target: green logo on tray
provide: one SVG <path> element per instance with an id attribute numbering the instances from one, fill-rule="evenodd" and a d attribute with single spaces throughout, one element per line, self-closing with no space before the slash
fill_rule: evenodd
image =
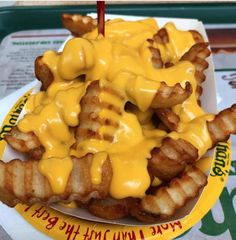
<path id="1" fill-rule="evenodd" d="M 7 116 L 6 117 L 3 124 L 1 129 L 0 132 L 0 141 L 2 141 L 3 140 L 6 133 L 10 132 L 12 128 L 16 125 L 18 118 L 27 101 L 29 97 L 29 94 L 26 94 L 21 98 L 11 110 Z"/>
<path id="2" fill-rule="evenodd" d="M 202 225 L 200 229 L 201 232 L 207 235 L 213 236 L 217 236 L 222 234 L 228 230 L 231 235 L 231 239 L 236 239 L 236 229 L 235 225 L 236 221 L 236 216 L 235 209 L 233 204 L 233 200 L 236 195 L 236 188 L 229 192 L 227 188 L 224 188 L 224 189 L 219 199 L 222 207 L 223 215 L 222 213 L 224 219 L 223 222 L 217 222 L 214 217 L 211 209 L 207 214 L 202 220 Z"/>
<path id="3" fill-rule="evenodd" d="M 227 170 L 224 168 L 228 165 L 229 157 L 229 147 L 227 143 L 221 142 L 217 144 L 215 151 L 215 155 L 214 164 L 211 171 L 210 175 L 214 177 L 215 176 L 227 176 L 228 170 Z"/>

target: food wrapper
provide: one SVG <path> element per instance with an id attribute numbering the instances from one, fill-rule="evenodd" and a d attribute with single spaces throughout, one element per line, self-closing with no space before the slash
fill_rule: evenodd
<path id="1" fill-rule="evenodd" d="M 25 114 L 24 107 L 30 95 L 39 91 L 40 87 L 40 83 L 36 80 L 35 80 L 2 100 L 0 102 L 1 109 L 0 114 L 1 129 L 0 136 L 0 150 L 1 158 L 4 162 L 16 158 L 24 159 L 24 156 L 13 150 L 9 147 L 3 139 L 4 135 L 11 130 L 11 129 L 19 120 Z M 209 68 L 205 72 L 206 76 L 206 80 L 203 85 L 203 94 L 201 97 L 202 106 L 205 111 L 211 113 L 216 113 L 216 94 L 214 76 L 214 71 L 212 57 L 211 55 L 207 60 L 209 64 Z M 132 218 L 127 218 L 119 220 L 107 220 L 96 217 L 92 215 L 85 209 L 78 209 L 66 208 L 59 204 L 54 204 L 50 207 L 68 215 L 83 219 L 97 222 L 108 223 L 132 226 L 135 225 L 147 225 Z M 166 22 L 174 22 L 177 28 L 181 30 L 187 30 L 194 29 L 201 33 L 207 43 L 208 41 L 207 36 L 204 28 L 202 22 L 194 19 L 159 18 L 155 18 L 158 23 L 159 27 L 163 26 Z M 192 213 L 196 204 L 202 196 L 203 192 L 205 195 L 205 188 L 201 194 L 197 197 L 191 200 L 172 217 L 166 219 L 162 219 L 155 224 L 162 224 L 181 219 Z M 121 18 L 128 20 L 137 20 L 142 18 L 140 17 L 136 17 L 116 15 L 106 15 L 106 19 Z M 213 161 L 209 161 L 209 158 L 206 165 L 199 166 L 209 175 L 211 165 Z M 214 151 L 210 151 L 206 154 L 213 159 Z M 59 51 L 63 50 L 64 43 L 60 50 Z M 97 15 L 91 14 L 93 18 Z"/>

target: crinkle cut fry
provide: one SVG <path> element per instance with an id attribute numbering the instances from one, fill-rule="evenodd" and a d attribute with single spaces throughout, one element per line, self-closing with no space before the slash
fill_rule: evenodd
<path id="1" fill-rule="evenodd" d="M 194 30 L 189 30 L 189 31 L 192 35 L 193 38 L 196 44 L 197 43 L 204 42 L 204 40 L 202 36 L 198 31 Z"/>
<path id="2" fill-rule="evenodd" d="M 150 194 L 141 199 L 130 198 L 118 200 L 110 199 L 93 200 L 89 206 L 89 211 L 96 216 L 108 219 L 118 219 L 128 215 L 129 214 L 134 217 L 143 222 L 148 222 L 152 223 L 162 218 L 169 217 L 173 215 L 180 208 L 185 205 L 188 200 L 195 197 L 199 192 L 202 187 L 206 185 L 207 181 L 207 177 L 197 167 L 193 166 L 189 166 L 180 178 L 173 178 L 167 186 L 158 187 L 154 194 Z"/>
<path id="3" fill-rule="evenodd" d="M 183 139 L 179 139 L 175 140 L 171 138 L 167 137 L 162 140 L 162 145 L 158 148 L 154 148 L 151 152 L 151 157 L 148 161 L 148 168 L 151 174 L 155 176 L 164 181 L 168 181 L 177 176 L 182 172 L 183 172 L 187 164 L 192 164 L 198 157 L 198 152 L 196 148 L 192 144 L 188 142 Z"/>
<path id="4" fill-rule="evenodd" d="M 41 84 L 41 89 L 42 91 L 46 91 L 49 86 L 50 86 L 54 79 L 54 78 L 53 74 L 49 68 L 43 61 L 43 60 L 42 56 L 40 56 L 36 58 L 35 63 L 35 75 L 39 81 L 40 81 L 42 85 Z"/>
<path id="5" fill-rule="evenodd" d="M 199 99 L 202 93 L 202 89 L 201 85 L 204 80 L 205 82 L 205 77 L 204 70 L 208 68 L 208 63 L 205 59 L 210 55 L 210 52 L 208 48 L 208 43 L 200 42 L 191 47 L 188 52 L 183 55 L 180 60 L 181 61 L 189 61 L 194 65 L 196 70 L 195 73 L 195 78 L 197 82 L 196 95 L 198 100 L 199 106 L 200 104 L 200 99 Z M 172 110 L 172 114 L 170 111 L 167 111 L 163 108 L 160 108 L 156 113 L 157 115 L 170 130 L 176 130 L 176 126 L 178 125 L 178 117 Z M 165 117 L 167 113 L 168 112 L 168 118 L 165 118 Z"/>
<path id="6" fill-rule="evenodd" d="M 153 45 L 154 42 L 158 44 L 160 44 L 164 45 L 168 43 L 169 42 L 169 38 L 167 30 L 165 28 L 161 28 L 153 37 L 153 39 L 148 39 L 148 40 L 151 45 L 150 49 L 152 53 L 153 56 L 153 58 L 155 53 L 155 58 L 158 59 L 159 63 L 162 63 L 158 65 L 158 68 L 162 68 L 163 66 L 168 67 L 170 67 L 174 65 L 171 63 L 163 63 L 162 59 L 161 61 L 161 56 L 160 52 L 158 48 L 154 48 Z M 195 42 L 195 43 L 199 43 L 204 42 L 204 40 L 201 34 L 195 30 L 189 30 L 189 31 L 192 35 Z M 153 48 L 153 52 L 152 50 Z"/>
<path id="7" fill-rule="evenodd" d="M 169 37 L 166 29 L 165 28 L 161 28 L 153 37 L 153 39 L 156 43 L 161 44 L 167 44 L 169 41 Z"/>
<path id="8" fill-rule="evenodd" d="M 102 126 L 112 126 L 115 128 L 119 128 L 119 122 L 114 121 L 109 118 L 103 118 L 98 115 L 102 109 L 108 109 L 118 115 L 121 115 L 121 109 L 111 103 L 101 101 L 99 95 L 102 91 L 106 92 L 123 101 L 122 96 L 117 92 L 113 89 L 108 86 L 106 87 L 100 87 L 98 80 L 91 82 L 87 89 L 86 93 L 81 101 L 81 111 L 79 117 L 79 125 L 76 131 L 76 144 L 77 144 L 84 140 L 93 138 L 94 139 L 101 139 L 106 140 L 112 142 L 113 136 L 105 134 L 100 135 L 99 130 Z"/>
<path id="9" fill-rule="evenodd" d="M 201 85 L 204 80 L 205 82 L 205 77 L 204 70 L 208 68 L 208 63 L 205 59 L 210 55 L 210 51 L 208 48 L 209 43 L 203 42 L 198 42 L 191 47 L 180 59 L 180 61 L 189 61 L 194 65 L 196 70 L 195 73 L 195 78 L 197 82 L 198 86 L 196 90 L 197 92 L 197 96 L 198 98 L 202 95 L 202 90 Z M 149 47 L 149 48 L 152 54 L 152 56 L 153 66 L 158 69 L 163 68 L 164 64 L 162 60 L 161 61 L 161 57 L 159 49 L 155 48 L 153 46 Z M 174 65 L 166 62 L 165 67 L 170 67 Z M 168 38 L 169 37 L 163 39 L 165 39 L 165 41 L 161 44 L 165 44 Z M 149 39 L 149 43 L 151 43 L 152 45 L 153 40 Z M 155 42 L 155 34 L 154 36 L 154 40 Z"/>
<path id="10" fill-rule="evenodd" d="M 177 131 L 180 119 L 178 115 L 173 112 L 171 108 L 158 108 L 160 109 L 155 109 L 155 113 L 162 122 L 166 126 L 168 130 L 175 131 Z"/>
<path id="11" fill-rule="evenodd" d="M 112 220 L 119 219 L 125 217 L 129 215 L 129 202 L 130 200 L 125 198 L 123 199 L 115 199 L 108 197 L 110 198 L 102 199 L 94 199 L 89 203 L 88 208 L 89 211 L 96 216 L 103 218 Z"/>
<path id="12" fill-rule="evenodd" d="M 185 168 L 187 164 L 193 163 L 198 157 L 197 149 L 190 143 L 185 140 L 181 139 L 175 140 L 167 137 L 163 139 L 162 144 L 160 148 L 154 148 L 151 153 L 151 157 L 148 163 L 148 167 L 152 175 L 156 176 L 165 181 L 169 180 L 181 173 Z M 236 103 L 230 107 L 218 113 L 212 121 L 207 121 L 207 126 L 212 142 L 212 147 L 214 147 L 217 143 L 221 141 L 225 141 L 229 138 L 231 134 L 236 134 Z"/>
<path id="13" fill-rule="evenodd" d="M 176 84 L 172 87 L 168 86 L 165 82 L 161 82 L 160 88 L 158 89 L 156 94 L 151 104 L 151 107 L 154 108 L 168 108 L 181 103 L 187 99 L 191 94 L 192 92 L 192 88 L 190 83 L 188 82 L 185 83 L 185 89 L 181 87 L 182 86 L 178 83 Z"/>
<path id="14" fill-rule="evenodd" d="M 179 118 L 171 109 L 170 107 L 160 107 L 155 109 L 155 113 L 157 116 L 162 122 L 164 129 L 167 128 L 167 130 L 169 130 L 173 131 L 177 130 L 180 119 Z M 160 50 L 157 48 L 153 48 L 155 47 L 151 46 L 149 48 L 152 54 L 152 63 L 154 68 L 158 69 L 162 69 L 164 66 L 164 64 L 161 58 Z M 154 39 L 148 39 L 148 43 L 149 42 L 152 46 L 154 41 L 156 35 L 154 35 Z M 156 101 L 156 96 L 153 101 L 156 102 L 158 102 L 158 98 Z M 170 67 L 169 64 L 165 64 L 165 67 Z M 162 41 L 161 39 L 158 40 L 162 43 L 164 43 Z M 166 42 L 169 39 L 165 39 L 164 41 Z M 192 90 L 191 88 L 191 92 L 192 94 Z M 164 30 L 165 32 L 167 31 L 165 30 Z"/>
<path id="15" fill-rule="evenodd" d="M 48 204 L 61 201 L 65 202 L 69 202 L 73 200 L 78 200 L 83 202 L 87 202 L 92 198 L 104 198 L 108 195 L 110 183 L 112 175 L 112 167 L 109 158 L 107 158 L 102 167 L 102 182 L 97 185 L 93 185 L 91 181 L 90 170 L 90 166 L 92 162 L 93 156 L 91 153 L 81 158 L 72 157 L 73 164 L 73 168 L 67 183 L 65 193 L 57 195 L 53 193 L 49 181 L 38 171 L 38 162 L 31 160 L 23 161 L 16 159 L 6 163 L 0 161 L 0 200 L 12 207 L 19 203 L 31 204 L 37 202 L 42 202 Z"/>
<path id="16" fill-rule="evenodd" d="M 100 117 L 99 114 L 102 109 L 106 108 L 114 112 L 119 115 L 121 114 L 121 110 L 116 106 L 109 103 L 102 102 L 99 98 L 99 94 L 103 91 L 109 92 L 114 96 L 118 98 L 122 101 L 122 97 L 114 89 L 110 88 L 102 89 L 99 85 L 99 81 L 93 81 L 88 87 L 85 95 L 81 101 L 81 111 L 79 116 L 79 120 L 80 124 L 76 131 L 77 144 L 83 140 L 92 138 L 97 139 L 104 139 L 109 141 L 113 140 L 112 136 L 104 135 L 99 134 L 99 129 L 103 126 L 112 126 L 116 129 L 119 125 L 118 121 L 117 123 L 108 118 L 106 119 Z M 190 95 L 192 90 L 191 86 L 187 81 L 185 89 L 182 88 L 180 84 L 177 84 L 172 87 L 167 86 L 164 82 L 162 82 L 151 104 L 151 107 L 155 108 L 160 106 L 164 107 L 168 107 L 182 102 Z"/>
<path id="17" fill-rule="evenodd" d="M 89 86 L 85 95 L 81 101 L 81 112 L 79 116 L 80 120 L 80 124 L 76 131 L 76 138 L 78 143 L 86 138 L 87 139 L 93 138 L 98 139 L 104 139 L 108 141 L 112 141 L 114 136 L 106 135 L 100 136 L 98 132 L 100 127 L 104 126 L 114 126 L 115 128 L 119 126 L 119 122 L 115 122 L 110 119 L 101 119 L 98 115 L 102 108 L 107 108 L 115 112 L 119 115 L 121 114 L 121 110 L 113 104 L 109 103 L 105 103 L 100 101 L 98 96 L 101 90 L 109 92 L 120 99 L 122 97 L 114 90 L 108 87 L 108 88 L 101 89 L 99 86 L 99 81 L 93 81 Z M 10 146 L 19 152 L 26 153 L 29 159 L 40 160 L 45 150 L 38 138 L 33 132 L 25 133 L 21 132 L 16 125 L 9 133 L 5 135 L 5 139 Z"/>
<path id="18" fill-rule="evenodd" d="M 202 88 L 201 86 L 202 82 L 204 82 L 206 77 L 203 71 L 207 69 L 209 65 L 206 59 L 210 54 L 210 50 L 208 49 L 208 45 L 210 44 L 203 42 L 199 42 L 194 45 L 181 57 L 180 61 L 190 61 L 195 67 L 195 78 L 197 82 L 196 94 L 199 101 L 200 101 L 199 98 L 201 96 L 202 92 Z"/>
<path id="19" fill-rule="evenodd" d="M 201 170 L 194 166 L 190 166 L 182 175 L 181 177 L 172 179 L 168 185 L 169 186 L 164 186 L 157 189 L 155 193 L 150 195 L 145 196 L 141 201 L 141 210 L 148 215 L 149 214 L 155 215 L 163 218 L 173 216 L 176 210 L 184 206 L 189 199 L 193 198 L 198 195 L 201 188 L 207 184 L 207 178 L 205 174 Z"/>
<path id="20" fill-rule="evenodd" d="M 154 46 L 149 46 L 149 50 L 151 51 L 152 56 L 151 60 L 154 68 L 159 69 L 163 68 L 164 64 L 161 58 L 161 54 L 159 49 L 157 48 L 152 47 Z M 153 40 L 151 39 L 146 40 L 152 45 L 153 44 Z"/>
<path id="21" fill-rule="evenodd" d="M 97 19 L 93 19 L 92 17 L 88 16 L 83 16 L 79 14 L 63 14 L 61 19 L 62 21 L 63 26 L 71 32 L 73 36 L 79 37 L 86 33 L 90 32 L 95 28 L 97 27 Z"/>
<path id="22" fill-rule="evenodd" d="M 22 153 L 26 153 L 29 158 L 32 159 L 37 160 L 41 159 L 42 156 L 45 150 L 38 138 L 33 132 L 24 133 L 19 130 L 17 126 L 14 126 L 11 131 L 4 136 L 4 138 L 11 147 L 16 150 Z"/>
<path id="23" fill-rule="evenodd" d="M 217 143 L 221 141 L 225 141 L 229 138 L 231 134 L 236 134 L 236 103 L 229 108 L 223 110 L 217 114 L 213 120 L 208 122 L 207 124 L 208 130 L 210 134 L 212 142 L 212 147 L 214 147 Z"/>
<path id="24" fill-rule="evenodd" d="M 133 201 L 133 203 L 130 207 L 129 211 L 131 216 L 132 216 L 138 220 L 142 222 L 150 223 L 154 223 L 160 219 L 160 217 L 150 213 L 144 212 L 141 205 L 141 201 L 140 199 L 136 199 L 136 201 Z"/>
<path id="25" fill-rule="evenodd" d="M 152 40 L 159 44 L 167 44 L 169 42 L 169 38 L 167 30 L 164 28 L 162 28 L 154 35 Z M 197 43 L 204 42 L 204 40 L 202 36 L 198 31 L 194 30 L 189 30 L 189 31 L 192 35 L 193 38 L 196 44 Z"/>

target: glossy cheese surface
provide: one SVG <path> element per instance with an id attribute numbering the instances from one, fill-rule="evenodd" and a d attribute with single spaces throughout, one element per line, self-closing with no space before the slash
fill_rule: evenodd
<path id="1" fill-rule="evenodd" d="M 183 88 L 186 82 L 190 82 L 193 89 L 192 95 L 182 104 L 178 105 L 172 108 L 180 117 L 181 123 L 179 131 L 168 134 L 174 139 L 183 138 L 190 142 L 198 149 L 200 157 L 211 144 L 205 121 L 210 120 L 198 105 L 195 93 L 196 88 L 195 67 L 188 61 L 178 62 L 183 53 L 193 45 L 194 41 L 190 32 L 178 31 L 172 23 L 165 25 L 170 41 L 166 46 L 159 46 L 164 63 L 172 59 L 175 65 L 167 69 L 154 69 L 152 62 L 152 56 L 147 39 L 152 38 L 159 28 L 154 19 L 149 18 L 144 20 L 133 22 L 117 19 L 106 22 L 106 28 L 105 37 L 98 35 L 96 29 L 80 38 L 74 38 L 68 41 L 62 53 L 59 54 L 53 51 L 48 51 L 44 54 L 42 59 L 51 71 L 54 77 L 53 82 L 45 92 L 40 92 L 30 98 L 25 117 L 19 123 L 19 129 L 24 132 L 33 131 L 38 137 L 45 149 L 45 153 L 39 163 L 39 171 L 48 178 L 53 190 L 57 194 L 63 193 L 72 167 L 71 154 L 80 157 L 92 152 L 94 156 L 90 171 L 92 184 L 100 184 L 103 163 L 108 156 L 112 165 L 113 173 L 110 188 L 110 193 L 114 198 L 135 197 L 143 197 L 151 182 L 147 167 L 148 161 L 152 149 L 161 145 L 162 139 L 167 136 L 166 132 L 155 129 L 150 122 L 153 113 L 150 106 L 154 97 L 163 81 L 170 86 L 180 83 Z M 98 129 L 98 134 L 114 136 L 112 142 L 102 139 L 87 139 L 79 143 L 76 149 L 71 150 L 71 146 L 75 143 L 75 138 L 73 128 L 79 126 L 79 116 L 81 109 L 80 102 L 86 91 L 88 85 L 95 80 L 100 80 L 100 88 L 108 86 L 116 90 L 123 97 L 119 97 L 102 90 L 99 95 L 99 101 L 111 103 L 121 110 L 121 115 L 107 109 L 101 109 L 98 116 L 103 119 L 107 118 L 117 123 L 116 126 L 102 127 Z M 137 111 L 125 111 L 125 105 L 128 101 L 137 106 Z M 194 133 L 190 131 L 194 128 Z"/>

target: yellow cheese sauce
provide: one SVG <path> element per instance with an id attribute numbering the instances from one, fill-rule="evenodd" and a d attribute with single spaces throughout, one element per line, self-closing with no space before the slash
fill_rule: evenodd
<path id="1" fill-rule="evenodd" d="M 157 32 L 158 28 L 158 26 L 155 20 L 151 18 L 147 18 L 147 19 L 136 21 L 125 21 L 122 19 L 114 19 L 106 22 L 105 33 L 106 38 L 112 39 L 113 42 L 121 43 L 127 46 L 134 48 L 139 48 L 147 38 L 152 38 L 155 33 Z M 96 39 L 97 37 L 97 29 L 94 29 L 93 31 L 86 34 L 83 36 L 87 39 Z"/>
<path id="2" fill-rule="evenodd" d="M 152 38 L 159 28 L 154 19 L 149 18 L 134 22 L 117 19 L 106 22 L 105 37 L 98 35 L 96 29 L 80 38 L 74 38 L 68 41 L 62 53 L 51 51 L 44 53 L 42 60 L 51 71 L 54 77 L 54 81 L 45 92 L 40 92 L 33 96 L 27 106 L 27 113 L 18 126 L 21 131 L 26 132 L 33 131 L 38 137 L 45 149 L 45 153 L 39 163 L 39 169 L 42 174 L 47 177 L 55 193 L 60 194 L 64 192 L 72 167 L 71 155 L 79 157 L 92 152 L 94 156 L 90 171 L 91 175 L 91 182 L 96 185 L 101 182 L 102 165 L 108 156 L 111 162 L 113 174 L 110 189 L 110 195 L 115 198 L 134 197 L 143 197 L 151 182 L 147 169 L 148 159 L 153 148 L 161 146 L 161 141 L 167 134 L 163 131 L 154 128 L 150 121 L 153 111 L 149 108 L 162 80 L 170 86 L 180 83 L 183 88 L 187 81 L 192 85 L 193 93 L 184 103 L 173 107 L 173 111 L 179 115 L 181 122 L 178 132 L 173 132 L 168 135 L 175 139 L 182 138 L 192 143 L 198 149 L 200 157 L 210 147 L 211 143 L 205 122 L 212 117 L 205 117 L 204 112 L 198 105 L 195 93 L 196 86 L 195 67 L 188 61 L 178 62 L 181 55 L 193 45 L 194 41 L 190 33 L 177 30 L 174 25 L 170 23 L 165 26 L 169 35 L 170 42 L 165 46 L 159 46 L 163 61 L 173 60 L 176 65 L 167 69 L 154 69 L 152 62 L 152 57 L 147 39 Z M 103 139 L 87 139 L 79 143 L 75 149 L 70 148 L 75 142 L 73 127 L 79 126 L 80 102 L 90 82 L 95 80 L 100 80 L 100 87 L 111 87 L 119 93 L 120 97 L 106 91 L 100 91 L 99 98 L 100 102 L 110 103 L 120 110 L 120 114 L 110 109 L 102 108 L 99 113 L 100 119 L 109 119 L 115 124 L 108 126 L 101 126 L 97 132 L 102 136 L 109 135 L 114 139 L 110 141 Z M 126 111 L 124 106 L 128 101 L 137 106 L 137 110 Z"/>
<path id="3" fill-rule="evenodd" d="M 99 151 L 94 154 L 92 165 L 90 171 L 90 175 L 91 173 L 92 178 L 91 180 L 93 184 L 100 184 L 102 180 L 101 178 L 102 172 L 102 166 L 105 161 L 106 160 L 108 156 L 107 152 Z"/>
<path id="4" fill-rule="evenodd" d="M 207 128 L 206 122 L 214 119 L 214 115 L 203 115 L 194 119 L 188 123 L 180 123 L 178 128 L 178 132 L 171 132 L 169 135 L 170 138 L 176 139 L 180 138 L 185 140 L 189 142 L 198 149 L 198 158 L 200 159 L 205 153 L 210 147 L 211 149 L 212 143 L 211 138 Z"/>
<path id="5" fill-rule="evenodd" d="M 40 172 L 42 172 L 47 178 L 48 179 L 53 191 L 55 194 L 59 194 L 63 192 L 66 187 L 67 181 L 64 179 L 68 179 L 71 171 L 73 167 L 73 164 L 70 157 L 68 156 L 63 158 L 56 157 L 44 158 L 40 160 L 38 167 Z"/>
<path id="6" fill-rule="evenodd" d="M 84 93 L 85 89 L 84 85 L 75 84 L 77 85 L 63 91 L 58 91 L 56 95 L 52 98 L 40 92 L 33 97 L 29 107 L 33 108 L 18 124 L 19 129 L 24 132 L 28 132 L 33 131 L 38 137 L 45 149 L 45 152 L 39 164 L 39 169 L 43 175 L 48 178 L 54 192 L 59 194 L 64 191 L 69 175 L 72 169 L 72 162 L 69 154 L 71 146 L 75 141 L 73 132 L 71 131 L 70 127 L 74 127 L 78 125 L 78 115 L 80 111 L 80 101 Z"/>
<path id="7" fill-rule="evenodd" d="M 188 51 L 194 44 L 195 43 L 191 33 L 187 31 L 181 31 L 177 29 L 173 23 L 168 23 L 163 27 L 167 30 L 168 38 L 169 42 L 165 44 L 159 44 L 155 45 L 160 49 L 161 56 L 164 62 L 164 63 L 171 62 L 176 64 L 184 53 Z"/>
<path id="8" fill-rule="evenodd" d="M 106 154 L 104 152 L 108 153 L 110 159 L 112 164 L 113 174 L 110 190 L 111 197 L 112 196 L 119 199 L 131 196 L 136 197 L 143 197 L 147 189 L 150 185 L 150 178 L 147 169 L 147 158 L 150 158 L 150 151 L 156 146 L 160 146 L 161 137 L 161 133 L 157 136 L 146 137 L 143 133 L 142 129 L 135 115 L 131 113 L 123 112 L 120 122 L 120 126 L 115 133 L 113 143 L 106 142 L 105 144 L 100 140 L 93 140 L 93 149 L 91 149 L 91 143 L 88 139 L 78 146 L 86 152 L 91 152 L 95 153 L 95 159 L 93 162 L 91 170 L 91 175 L 94 176 L 94 183 L 98 183 L 102 180 L 96 175 L 101 172 L 101 166 L 106 158 Z M 98 178 L 100 181 L 97 181 Z"/>

